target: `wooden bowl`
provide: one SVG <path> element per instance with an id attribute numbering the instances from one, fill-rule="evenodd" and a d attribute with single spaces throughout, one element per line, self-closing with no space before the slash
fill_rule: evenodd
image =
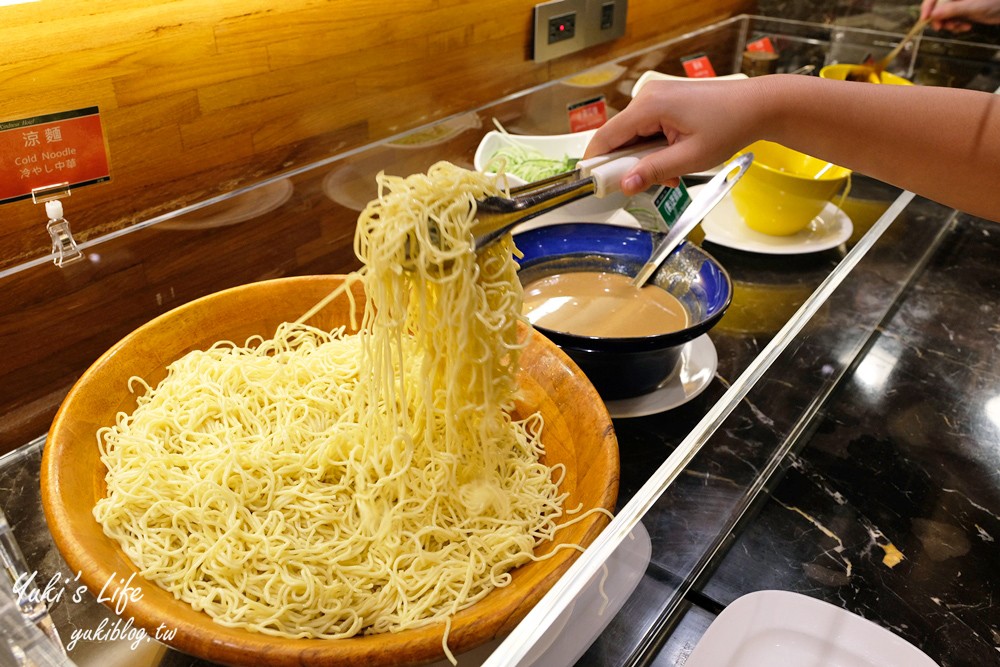
<path id="1" fill-rule="evenodd" d="M 286 639 L 222 626 L 154 584 L 142 579 L 116 542 L 106 537 L 91 513 L 96 501 L 105 495 L 105 465 L 100 461 L 96 436 L 98 427 L 113 424 L 116 412 L 133 410 L 136 401 L 127 388 L 128 377 L 138 374 L 153 385 L 165 377 L 165 366 L 189 351 L 204 348 L 219 340 L 245 341 L 251 334 L 272 335 L 279 322 L 296 319 L 344 280 L 340 275 L 280 279 L 246 285 L 203 297 L 160 316 L 125 337 L 94 363 L 74 386 L 60 408 L 49 433 L 42 462 L 41 489 L 43 507 L 54 541 L 70 567 L 96 596 L 107 598 L 134 574 L 129 586 L 142 594 L 104 601 L 109 608 L 125 608 L 118 614 L 153 634 L 159 626 L 177 631 L 168 643 L 180 650 L 211 661 L 232 665 L 365 666 L 420 664 L 442 658 L 443 622 L 419 629 L 336 640 Z M 564 463 L 567 470 L 562 489 L 570 494 L 564 506 L 613 509 L 617 494 L 619 466 L 617 444 L 607 411 L 590 382 L 556 346 L 525 326 L 520 333 L 528 339 L 518 376 L 523 395 L 515 410 L 519 415 L 541 410 L 545 423 L 543 437 L 547 464 Z M 562 548 L 550 558 L 516 568 L 509 586 L 497 590 L 455 616 L 447 643 L 456 654 L 509 632 L 569 566 L 578 552 Z M 556 542 L 588 545 L 608 522 L 596 512 L 584 521 L 556 532 Z M 309 322 L 325 329 L 349 323 L 347 298 L 339 298 Z M 355 284 L 354 293 L 363 304 L 364 292 Z M 553 545 L 545 544 L 537 553 L 550 552 Z"/>

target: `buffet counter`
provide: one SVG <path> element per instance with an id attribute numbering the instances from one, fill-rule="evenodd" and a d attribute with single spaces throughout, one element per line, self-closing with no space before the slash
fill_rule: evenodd
<path id="1" fill-rule="evenodd" d="M 843 208 L 851 230 L 831 248 L 773 252 L 741 249 L 694 237 L 726 268 L 735 286 L 732 307 L 704 341 L 689 350 L 680 400 L 664 396 L 658 406 L 617 405 L 612 411 L 622 465 L 617 517 L 512 633 L 458 658 L 460 665 L 684 665 L 712 622 L 744 595 L 758 591 L 795 591 L 876 622 L 942 665 L 997 665 L 1000 584 L 993 575 L 1000 551 L 1000 372 L 992 356 L 1000 344 L 1000 233 L 995 224 L 972 218 L 857 173 Z M 84 260 L 58 268 L 47 258 L 0 275 L 7 314 L 42 330 L 26 365 L 4 371 L 7 454 L 0 460 L 1 504 L 39 589 L 47 593 L 52 618 L 75 665 L 208 665 L 168 648 L 72 585 L 74 579 L 45 528 L 38 491 L 44 433 L 26 439 L 20 426 L 51 414 L 72 380 L 117 339 L 155 315 L 202 295 L 247 282 L 282 276 L 346 272 L 358 267 L 351 248 L 354 219 L 375 192 L 374 175 L 381 170 L 405 176 L 445 159 L 470 168 L 481 137 L 498 121 L 513 134 L 557 134 L 569 131 L 566 108 L 582 100 L 602 99 L 610 114 L 626 105 L 633 82 L 648 69 L 682 76 L 685 58 L 707 55 L 719 75 L 739 71 L 746 44 L 767 37 L 778 49 L 777 71 L 814 70 L 831 62 L 857 62 L 898 35 L 745 16 L 714 25 L 596 69 L 585 80 L 555 82 L 350 154 L 338 155 L 225 198 L 170 214 L 80 246 Z M 1000 50 L 926 37 L 899 59 L 896 70 L 919 84 L 960 86 L 992 91 L 1000 84 Z M 712 641 L 739 649 L 739 637 L 716 633 Z M 750 629 L 792 632 L 781 626 Z"/>

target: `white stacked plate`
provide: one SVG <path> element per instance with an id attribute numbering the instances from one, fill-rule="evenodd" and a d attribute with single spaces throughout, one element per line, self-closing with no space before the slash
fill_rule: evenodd
<path id="1" fill-rule="evenodd" d="M 927 655 L 898 636 L 868 620 L 828 603 L 803 595 L 786 591 L 766 590 L 744 595 L 729 605 L 710 626 L 686 661 L 685 667 L 774 667 L 788 665 L 816 667 L 939 667 Z"/>

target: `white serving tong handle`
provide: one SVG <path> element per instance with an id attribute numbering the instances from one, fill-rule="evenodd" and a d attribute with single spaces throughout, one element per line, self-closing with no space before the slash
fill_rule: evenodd
<path id="1" fill-rule="evenodd" d="M 669 145 L 665 138 L 647 142 L 630 147 L 577 162 L 576 169 L 580 178 L 593 178 L 595 187 L 594 197 L 603 198 L 620 191 L 620 183 L 623 177 L 643 158 L 665 148 Z"/>

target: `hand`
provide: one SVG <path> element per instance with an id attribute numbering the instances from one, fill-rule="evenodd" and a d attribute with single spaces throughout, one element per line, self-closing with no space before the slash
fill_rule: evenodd
<path id="1" fill-rule="evenodd" d="M 606 153 L 644 138 L 662 134 L 670 142 L 668 147 L 642 159 L 622 180 L 622 191 L 627 195 L 636 194 L 655 184 L 677 185 L 678 176 L 717 167 L 755 139 L 750 130 L 759 84 L 747 81 L 694 82 L 650 81 L 625 109 L 605 123 L 595 134 L 585 152 L 584 158 Z"/>
<path id="2" fill-rule="evenodd" d="M 966 32 L 972 29 L 972 24 L 996 25 L 1000 24 L 1000 0 L 953 0 L 946 2 L 939 0 L 923 0 L 921 7 L 921 18 L 930 17 L 932 27 L 936 30 L 946 30 L 957 33 Z"/>

